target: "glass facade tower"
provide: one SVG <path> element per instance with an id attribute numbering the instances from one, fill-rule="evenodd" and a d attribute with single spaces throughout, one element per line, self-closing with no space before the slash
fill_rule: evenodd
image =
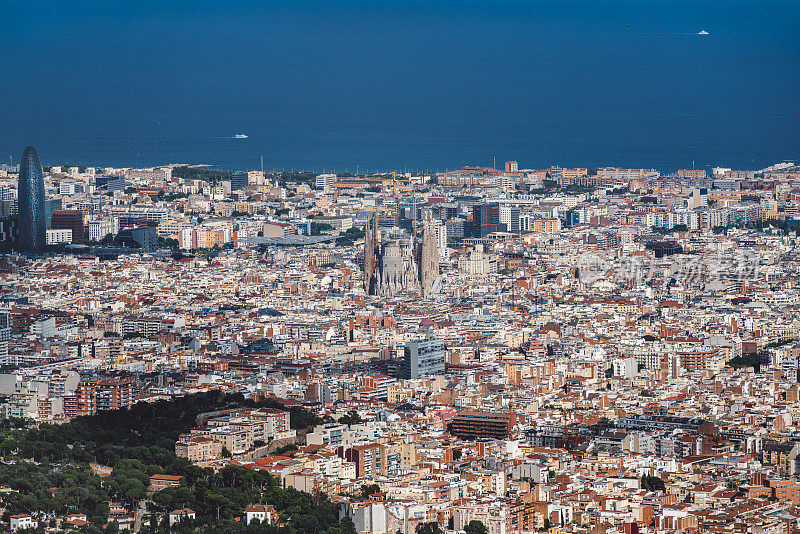
<path id="1" fill-rule="evenodd" d="M 19 229 L 18 248 L 23 251 L 38 252 L 44 249 L 46 243 L 45 198 L 43 171 L 38 155 L 34 147 L 29 146 L 24 149 L 19 170 L 18 193 L 18 225 Z"/>

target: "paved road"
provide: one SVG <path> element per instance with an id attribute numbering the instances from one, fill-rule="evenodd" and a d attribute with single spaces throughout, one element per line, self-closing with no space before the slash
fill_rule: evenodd
<path id="1" fill-rule="evenodd" d="M 140 530 L 142 522 L 142 517 L 146 511 L 146 500 L 140 500 L 135 514 L 135 518 L 133 532 L 137 534 Z"/>

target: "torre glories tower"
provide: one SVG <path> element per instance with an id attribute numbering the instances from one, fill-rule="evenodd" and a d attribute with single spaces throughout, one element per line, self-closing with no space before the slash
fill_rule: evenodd
<path id="1" fill-rule="evenodd" d="M 19 170 L 18 193 L 18 226 L 19 230 L 17 248 L 22 251 L 33 252 L 40 252 L 44 249 L 46 242 L 45 195 L 43 176 L 43 170 L 37 153 L 34 147 L 29 146 L 24 149 Z"/>

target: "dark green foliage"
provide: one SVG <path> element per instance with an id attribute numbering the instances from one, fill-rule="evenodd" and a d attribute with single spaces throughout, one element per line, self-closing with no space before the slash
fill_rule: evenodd
<path id="1" fill-rule="evenodd" d="M 334 228 L 330 224 L 324 223 L 319 223 L 311 222 L 311 235 L 316 236 L 320 235 L 325 231 L 331 230 Z"/>
<path id="2" fill-rule="evenodd" d="M 324 421 L 318 416 L 304 407 L 295 405 L 288 407 L 276 400 L 272 399 L 268 399 L 255 403 L 246 403 L 246 405 L 286 410 L 290 412 L 290 427 L 293 429 L 306 429 L 320 424 Z"/>
<path id="3" fill-rule="evenodd" d="M 101 485 L 101 479 L 82 467 L 65 467 L 57 468 L 48 464 L 39 465 L 28 462 L 19 462 L 14 464 L 0 464 L 0 480 L 17 492 L 4 495 L 3 500 L 4 506 L 3 521 L 8 521 L 10 516 L 19 513 L 29 513 L 39 510 L 54 510 L 60 513 L 66 513 L 74 509 L 82 511 L 93 521 L 97 520 L 101 524 L 105 522 L 108 511 L 107 502 L 111 496 Z"/>
<path id="4" fill-rule="evenodd" d="M 726 364 L 736 369 L 744 367 L 753 367 L 756 373 L 760 372 L 761 360 L 760 354 L 756 353 L 748 353 L 732 358 Z"/>
<path id="5" fill-rule="evenodd" d="M 794 343 L 798 340 L 792 339 L 785 339 L 785 340 L 773 342 L 768 344 L 764 346 L 765 349 L 770 348 L 776 348 L 789 344 Z"/>
<path id="6" fill-rule="evenodd" d="M 172 250 L 179 250 L 179 240 L 172 238 L 166 238 L 159 236 L 158 239 L 158 246 L 161 248 L 168 248 Z"/>
<path id="7" fill-rule="evenodd" d="M 418 524 L 415 530 L 416 534 L 442 534 L 443 531 L 437 522 L 427 522 Z"/>
<path id="8" fill-rule="evenodd" d="M 209 469 L 200 469 L 185 486 L 162 490 L 153 495 L 153 505 L 156 511 L 164 512 L 185 507 L 191 508 L 197 515 L 195 524 L 217 525 L 240 516 L 248 504 L 260 502 L 272 504 L 281 515 L 282 521 L 288 520 L 295 532 L 326 532 L 330 533 L 349 532 L 338 520 L 338 506 L 328 500 L 324 494 L 313 495 L 288 488 L 284 489 L 266 472 L 231 466 L 216 473 Z M 244 530 L 230 530 L 230 532 L 244 532 Z"/>
<path id="9" fill-rule="evenodd" d="M 466 534 L 488 534 L 488 529 L 481 521 L 477 520 L 472 520 L 466 525 L 464 529 Z"/>
<path id="10" fill-rule="evenodd" d="M 362 485 L 360 489 L 361 495 L 362 497 L 367 498 L 372 495 L 380 492 L 380 486 L 377 484 L 370 484 L 366 485 Z"/>
<path id="11" fill-rule="evenodd" d="M 363 239 L 365 235 L 365 231 L 356 227 L 351 227 L 336 238 L 336 244 L 339 246 L 350 246 L 354 245 L 357 240 Z"/>
<path id="12" fill-rule="evenodd" d="M 338 521 L 338 506 L 321 494 L 312 495 L 294 490 L 281 488 L 267 472 L 229 466 L 218 473 L 192 465 L 174 455 L 174 443 L 178 436 L 195 426 L 197 416 L 202 413 L 243 406 L 259 406 L 284 407 L 276 401 L 252 402 L 239 394 L 227 395 L 218 391 L 164 401 L 137 404 L 128 410 L 102 413 L 95 416 L 79 418 L 61 426 L 45 424 L 28 429 L 25 421 L 13 419 L 0 423 L 0 452 L 7 463 L 0 463 L 0 481 L 17 491 L 4 496 L 4 521 L 12 514 L 48 510 L 58 513 L 86 513 L 91 523 L 85 532 L 113 532 L 116 524 L 100 529 L 108 520 L 108 500 L 120 501 L 133 507 L 145 497 L 150 476 L 159 472 L 184 476 L 183 486 L 163 490 L 154 494 L 149 509 L 154 512 L 165 512 L 184 507 L 192 508 L 197 514 L 196 521 L 175 527 L 174 532 L 219 532 L 242 533 L 258 532 L 354 534 L 355 530 L 351 520 Z M 247 505 L 260 502 L 274 505 L 287 527 L 247 526 L 233 519 L 241 516 Z M 92 461 L 113 467 L 111 475 L 103 479 L 92 473 L 87 464 Z M 293 407 L 290 411 L 304 424 L 318 420 L 317 416 L 301 407 Z M 158 526 L 144 528 L 142 532 L 169 532 L 168 527 Z"/>
<path id="13" fill-rule="evenodd" d="M 276 450 L 272 452 L 272 454 L 277 455 L 281 455 L 286 453 L 289 452 L 298 450 L 298 446 L 294 444 L 288 444 L 283 446 L 276 449 Z"/>
<path id="14" fill-rule="evenodd" d="M 363 421 L 357 411 L 351 410 L 346 414 L 339 419 L 340 423 L 349 425 L 362 423 Z"/>
<path id="15" fill-rule="evenodd" d="M 657 491 L 666 492 L 665 482 L 659 477 L 643 475 L 641 479 L 641 487 L 646 490 L 651 491 Z"/>
<path id="16" fill-rule="evenodd" d="M 220 181 L 225 181 L 230 179 L 232 173 L 228 171 L 222 171 L 211 169 L 207 167 L 191 167 L 184 166 L 172 168 L 172 177 L 179 177 L 188 180 L 201 180 L 213 183 Z"/>
<path id="17" fill-rule="evenodd" d="M 664 235 L 673 233 L 684 232 L 688 231 L 688 226 L 684 224 L 678 224 L 671 228 L 663 227 L 657 227 L 655 226 L 651 228 L 651 231 Z"/>
<path id="18" fill-rule="evenodd" d="M 563 187 L 561 190 L 565 192 L 580 193 L 592 193 L 595 189 L 594 187 L 577 184 L 570 184 L 570 185 Z"/>

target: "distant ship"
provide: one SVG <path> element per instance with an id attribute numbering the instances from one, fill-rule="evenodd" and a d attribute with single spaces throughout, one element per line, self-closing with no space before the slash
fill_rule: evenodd
<path id="1" fill-rule="evenodd" d="M 234 137 L 236 139 L 244 139 L 248 138 L 248 136 L 244 134 L 240 133 L 236 133 Z"/>
<path id="2" fill-rule="evenodd" d="M 696 35 L 709 35 L 709 32 L 705 31 L 706 30 L 702 30 Z"/>

